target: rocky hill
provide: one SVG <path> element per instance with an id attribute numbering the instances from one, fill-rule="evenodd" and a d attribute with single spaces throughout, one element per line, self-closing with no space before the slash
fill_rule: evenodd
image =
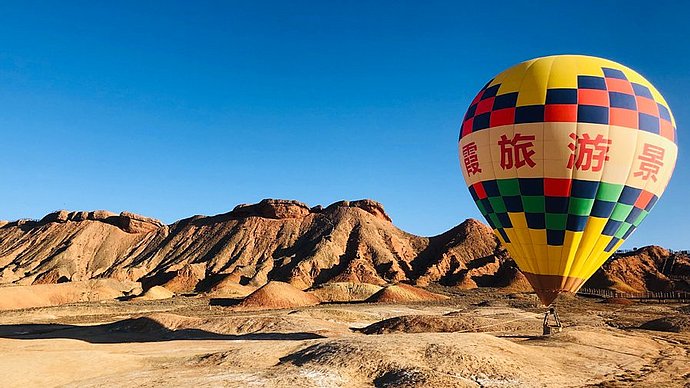
<path id="1" fill-rule="evenodd" d="M 394 226 L 380 203 L 371 200 L 341 201 L 326 207 L 310 207 L 298 201 L 268 199 L 252 205 L 240 205 L 230 212 L 214 216 L 195 216 L 167 226 L 153 219 L 128 213 L 116 214 L 104 211 L 86 212 L 54 212 L 38 221 L 3 222 L 0 226 L 0 282 L 25 284 L 75 281 L 106 277 L 143 282 L 147 287 L 163 284 L 180 291 L 210 287 L 221 280 L 254 286 L 264 285 L 270 280 L 285 281 L 301 289 L 328 282 L 363 282 L 377 284 L 404 281 L 419 283 L 440 282 L 444 284 L 486 285 L 506 261 L 507 256 L 488 227 L 475 220 L 468 220 L 444 234 L 429 238 L 409 234 Z M 502 284 L 511 281 L 500 272 Z"/>
<path id="2" fill-rule="evenodd" d="M 0 284 L 44 284 L 104 278 L 142 282 L 146 289 L 160 284 L 175 292 L 206 291 L 221 283 L 259 287 L 271 280 L 286 282 L 301 290 L 329 282 L 368 283 L 382 285 L 387 283 L 406 282 L 424 286 L 432 282 L 464 288 L 490 286 L 529 289 L 529 285 L 488 227 L 471 218 L 445 233 L 429 238 L 409 234 L 394 226 L 380 203 L 371 200 L 341 201 L 326 207 L 310 207 L 298 201 L 266 199 L 256 204 L 236 206 L 231 212 L 213 216 L 196 216 L 166 225 L 154 219 L 125 212 L 118 214 L 105 211 L 83 212 L 56 211 L 37 221 L 0 222 Z M 608 264 L 592 279 L 594 285 L 617 288 L 660 289 L 677 286 L 677 281 L 664 276 L 663 258 L 673 254 L 660 248 L 645 248 L 653 251 L 618 258 Z M 687 257 L 676 261 L 676 268 L 687 273 Z"/>
<path id="3" fill-rule="evenodd" d="M 690 258 L 685 254 L 673 252 L 658 246 L 648 246 L 634 251 L 616 255 L 606 263 L 602 267 L 583 287 L 602 288 L 609 288 L 624 292 L 631 292 L 636 293 L 648 291 L 660 292 L 677 291 L 681 290 L 690 291 Z"/>

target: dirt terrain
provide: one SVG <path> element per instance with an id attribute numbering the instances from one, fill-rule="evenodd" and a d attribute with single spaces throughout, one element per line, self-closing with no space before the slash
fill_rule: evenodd
<path id="1" fill-rule="evenodd" d="M 689 305 L 644 303 L 609 293 L 607 300 L 561 295 L 557 302 L 566 330 L 549 338 L 541 337 L 543 312 L 527 280 L 487 226 L 471 219 L 440 235 L 429 237 L 414 236 L 394 226 L 381 204 L 371 200 L 342 201 L 323 208 L 289 200 L 264 200 L 257 204 L 236 206 L 231 212 L 210 217 L 196 216 L 166 225 L 154 219 L 130 213 L 57 211 L 35 221 L 0 222 L 0 368 L 3 386 L 73 386 L 388 387 L 576 387 L 665 386 L 690 387 L 690 309 Z M 630 292 L 690 290 L 690 257 L 658 247 L 646 247 L 610 259 L 584 287 Z"/>
<path id="2" fill-rule="evenodd" d="M 467 291 L 436 286 L 429 291 L 449 295 L 449 299 L 413 303 L 336 303 L 277 310 L 237 309 L 238 300 L 227 299 L 225 304 L 206 297 L 175 297 L 170 299 L 91 302 L 0 312 L 0 368 L 3 372 L 3 386 L 111 386 L 348 387 L 479 387 L 547 387 L 580 386 L 613 387 L 639 386 L 690 387 L 690 330 L 687 305 L 634 303 L 628 305 L 605 303 L 601 299 L 576 297 L 559 299 L 558 308 L 565 326 L 564 332 L 549 338 L 540 337 L 543 310 L 534 295 L 487 288 Z"/>
<path id="3" fill-rule="evenodd" d="M 471 218 L 438 236 L 424 237 L 407 233 L 394 225 L 381 204 L 373 200 L 341 201 L 325 207 L 308 205 L 294 200 L 266 199 L 256 204 L 236 206 L 232 211 L 214 216 L 195 216 L 166 225 L 154 219 L 127 212 L 115 213 L 105 211 L 77 212 L 57 211 L 37 220 L 0 221 L 0 292 L 3 296 L 0 309 L 47 306 L 79 301 L 94 301 L 121 296 L 137 295 L 159 285 L 176 294 L 200 292 L 244 296 L 273 280 L 287 283 L 301 290 L 337 283 L 382 285 L 403 282 L 419 286 L 438 284 L 460 288 L 499 287 L 520 291 L 531 290 L 530 285 L 488 226 Z M 654 246 L 613 257 L 584 287 L 630 292 L 690 290 L 690 257 Z M 39 295 L 27 296 L 25 286 L 41 286 Z M 384 296 L 395 298 L 396 290 L 384 290 Z M 100 292 L 94 292 L 95 281 L 103 282 Z M 139 292 L 131 285 L 139 282 Z"/>

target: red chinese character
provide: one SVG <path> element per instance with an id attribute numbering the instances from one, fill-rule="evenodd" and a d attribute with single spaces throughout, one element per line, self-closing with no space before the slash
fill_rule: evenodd
<path id="1" fill-rule="evenodd" d="M 536 140 L 534 135 L 526 135 L 524 136 L 519 133 L 515 133 L 514 137 L 510 140 L 504 133 L 498 142 L 501 152 L 500 166 L 505 170 L 513 167 L 520 168 L 527 164 L 531 168 L 535 166 L 535 162 L 530 158 L 536 153 L 531 148 L 535 146 L 532 141 Z"/>
<path id="2" fill-rule="evenodd" d="M 462 149 L 463 161 L 468 174 L 473 175 L 482 171 L 480 167 L 478 158 L 477 153 L 477 147 L 475 142 L 471 142 L 463 146 Z"/>
<path id="3" fill-rule="evenodd" d="M 646 143 L 644 143 L 642 154 L 637 158 L 642 161 L 639 166 L 639 170 L 634 173 L 634 177 L 642 176 L 642 180 L 648 180 L 650 177 L 655 183 L 657 180 L 656 175 L 658 174 L 660 169 L 663 165 L 663 160 L 665 153 L 665 149 L 661 147 Z"/>
<path id="4" fill-rule="evenodd" d="M 605 138 L 600 134 L 592 139 L 587 132 L 580 137 L 573 133 L 569 135 L 574 141 L 567 146 L 572 152 L 567 167 L 570 168 L 574 167 L 579 170 L 589 170 L 597 172 L 602 170 L 604 162 L 609 160 L 608 153 L 611 140 Z"/>

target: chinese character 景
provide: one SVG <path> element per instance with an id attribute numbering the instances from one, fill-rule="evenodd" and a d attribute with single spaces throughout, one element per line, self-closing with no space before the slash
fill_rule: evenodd
<path id="1" fill-rule="evenodd" d="M 651 178 L 654 182 L 658 181 L 656 176 L 659 172 L 660 168 L 664 165 L 663 160 L 665 153 L 665 149 L 656 145 L 644 143 L 642 154 L 637 158 L 641 161 L 637 171 L 633 175 L 637 177 L 641 176 L 644 181 Z"/>

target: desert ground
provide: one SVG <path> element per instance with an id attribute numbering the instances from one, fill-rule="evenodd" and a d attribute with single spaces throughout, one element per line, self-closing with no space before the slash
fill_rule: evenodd
<path id="1" fill-rule="evenodd" d="M 690 387 L 690 355 L 689 306 L 681 304 L 628 303 L 576 296 L 562 298 L 556 303 L 564 325 L 564 332 L 548 337 L 541 337 L 543 311 L 533 294 L 491 289 L 460 291 L 451 288 L 434 290 L 450 295 L 450 299 L 412 303 L 331 303 L 288 309 L 255 309 L 238 306 L 238 300 L 197 295 L 179 296 L 169 299 L 89 302 L 0 312 L 0 365 L 3 386 L 99 386 L 358 387 L 581 387 L 616 387 L 639 386 Z"/>

